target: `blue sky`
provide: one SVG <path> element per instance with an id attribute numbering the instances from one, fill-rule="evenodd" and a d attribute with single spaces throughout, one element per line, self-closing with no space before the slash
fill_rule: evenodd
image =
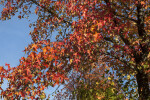
<path id="1" fill-rule="evenodd" d="M 31 43 L 31 39 L 29 35 L 29 33 L 31 29 L 28 27 L 29 23 L 27 19 L 25 19 L 19 20 L 19 19 L 15 17 L 17 16 L 13 17 L 11 20 L 1 21 L 0 22 L 0 47 L 1 45 L 0 53 L 0 65 L 5 65 L 5 63 L 9 63 L 11 66 L 15 66 L 19 64 L 19 60 L 23 55 L 24 57 L 24 53 L 23 51 L 26 46 L 28 46 L 29 43 Z"/>
<path id="2" fill-rule="evenodd" d="M 31 28 L 29 28 L 29 24 L 32 22 L 30 22 L 26 19 L 21 19 L 21 20 L 16 17 L 18 16 L 15 16 L 10 19 L 11 20 L 2 21 L 0 20 L 0 51 L 0 66 L 5 66 L 5 62 L 6 63 L 10 64 L 11 67 L 14 67 L 18 65 L 19 63 L 19 59 L 23 56 L 25 56 L 25 53 L 23 51 L 31 42 L 32 41 L 30 36 L 29 33 L 31 30 Z M 47 93 L 51 92 L 50 93 L 54 92 L 54 91 L 56 87 L 54 88 L 50 88 L 49 90 L 46 90 L 46 94 Z M 7 86 L 7 82 L 6 81 L 4 82 L 5 84 L 1 86 L 4 90 Z M 35 16 L 31 16 L 30 19 L 30 20 L 35 21 Z M 1 6 L 0 8 L 1 10 Z"/>

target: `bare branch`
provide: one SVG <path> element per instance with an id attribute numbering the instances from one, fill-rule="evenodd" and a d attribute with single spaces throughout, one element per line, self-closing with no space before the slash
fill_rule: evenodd
<path id="1" fill-rule="evenodd" d="M 122 15 L 117 14 L 115 13 L 116 16 L 121 17 L 125 19 L 130 20 L 136 23 L 137 23 L 137 20 L 127 17 L 126 17 Z"/>

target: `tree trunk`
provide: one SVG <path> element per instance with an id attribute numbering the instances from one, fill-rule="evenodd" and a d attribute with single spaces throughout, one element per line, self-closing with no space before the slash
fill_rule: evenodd
<path id="1" fill-rule="evenodd" d="M 138 88 L 139 100 L 148 100 L 148 99 L 150 95 L 150 93 L 148 81 L 148 74 L 144 74 L 144 72 L 140 73 L 142 72 L 138 72 L 136 76 L 137 84 L 138 84 Z"/>

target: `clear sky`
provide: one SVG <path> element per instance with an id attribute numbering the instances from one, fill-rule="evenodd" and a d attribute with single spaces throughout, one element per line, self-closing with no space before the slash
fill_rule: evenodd
<path id="1" fill-rule="evenodd" d="M 18 16 L 16 16 L 12 17 L 10 20 L 2 21 L 0 19 L 0 66 L 5 66 L 5 62 L 6 63 L 10 64 L 11 67 L 17 66 L 19 63 L 19 59 L 23 56 L 25 56 L 25 53 L 23 51 L 28 45 L 28 44 L 32 43 L 30 42 L 32 41 L 30 36 L 29 33 L 31 30 L 31 28 L 29 28 L 29 24 L 32 22 L 30 22 L 26 19 L 22 19 L 20 20 L 16 17 Z M 1 86 L 4 90 L 7 86 L 7 82 L 5 80 L 5 84 Z M 36 17 L 37 16 L 34 16 L 30 17 L 30 20 L 35 21 Z M 53 91 L 55 90 L 54 88 L 50 88 L 50 89 L 50 93 L 55 92 Z M 2 8 L 3 7 L 0 7 L 0 12 Z M 49 91 L 48 89 L 46 92 L 49 93 L 48 91 Z"/>
<path id="2" fill-rule="evenodd" d="M 26 45 L 27 47 L 30 42 L 31 42 L 31 37 L 30 39 L 29 33 L 31 29 L 28 27 L 29 23 L 27 19 L 18 20 L 16 17 L 14 17 L 10 20 L 4 21 L 0 21 L 0 48 L 1 46 L 0 53 L 0 65 L 5 65 L 5 63 L 9 63 L 11 66 L 15 66 L 19 64 L 19 59 L 22 57 L 20 56 L 24 56 L 24 52 L 23 51 Z"/>

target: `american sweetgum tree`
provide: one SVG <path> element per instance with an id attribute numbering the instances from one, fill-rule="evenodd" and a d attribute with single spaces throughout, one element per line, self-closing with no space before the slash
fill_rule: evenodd
<path id="1" fill-rule="evenodd" d="M 30 33 L 33 41 L 24 51 L 29 55 L 26 57 L 21 57 L 19 65 L 15 67 L 11 67 L 7 63 L 8 68 L 0 67 L 1 72 L 0 74 L 1 80 L 1 84 L 3 83 L 3 79 L 7 79 L 9 82 L 9 87 L 5 90 L 1 89 L 1 95 L 8 99 L 14 99 L 25 98 L 36 99 L 40 98 L 44 96 L 43 90 L 49 86 L 53 86 L 66 82 L 68 79 L 68 75 L 71 70 L 75 70 L 80 73 L 82 69 L 86 70 L 92 68 L 93 64 L 99 64 L 97 63 L 106 64 L 111 70 L 115 71 L 116 77 L 130 76 L 136 79 L 136 83 L 138 88 L 138 98 L 141 100 L 147 100 L 149 97 L 149 82 L 150 60 L 150 2 L 147 0 L 1 0 L 1 4 L 3 5 L 3 10 L 1 13 L 1 20 L 6 20 L 17 14 L 19 19 L 21 19 L 30 16 L 34 8 L 35 13 L 38 17 L 36 22 L 29 25 L 35 29 Z M 59 34 L 56 37 L 57 41 L 55 42 L 49 41 L 52 34 L 57 33 Z M 127 78 L 128 81 L 133 81 L 129 79 L 131 78 Z M 100 65 L 99 67 L 104 67 Z"/>

